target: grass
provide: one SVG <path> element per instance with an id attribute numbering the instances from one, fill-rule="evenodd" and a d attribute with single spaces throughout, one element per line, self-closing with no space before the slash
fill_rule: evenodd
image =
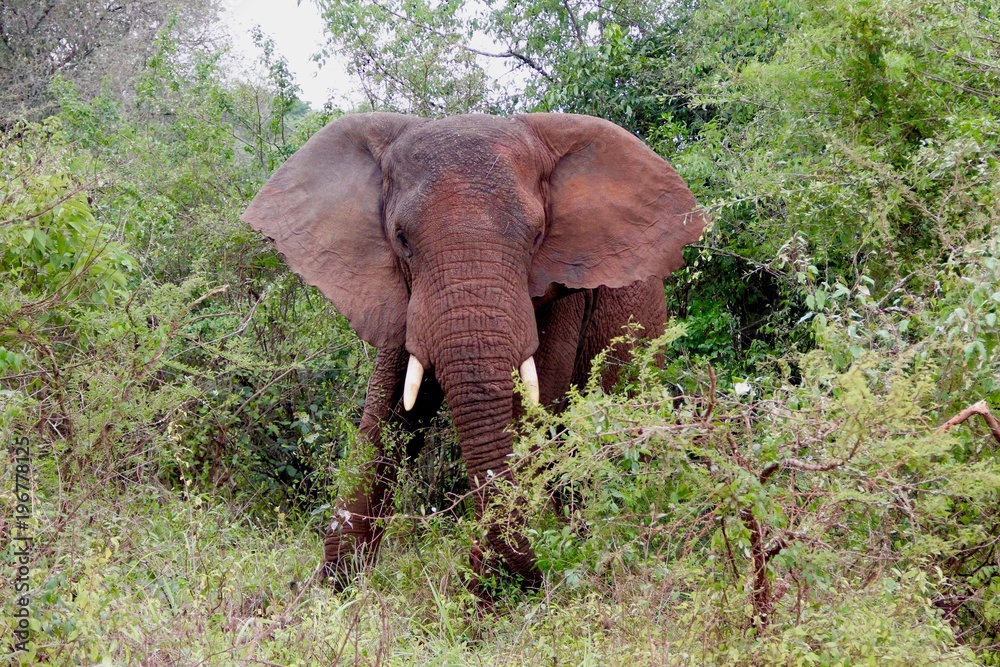
<path id="1" fill-rule="evenodd" d="M 792 619 L 759 637 L 744 622 L 745 592 L 712 585 L 711 569 L 693 559 L 672 564 L 651 559 L 641 567 L 573 578 L 575 585 L 551 572 L 541 592 L 505 591 L 496 612 L 479 617 L 474 599 L 463 584 L 472 527 L 443 519 L 391 523 L 378 567 L 345 593 L 337 594 L 317 577 L 322 539 L 313 526 L 278 515 L 265 523 L 252 517 L 245 507 L 169 490 L 154 481 L 77 484 L 74 492 L 61 491 L 43 464 L 35 493 L 34 522 L 37 539 L 31 574 L 32 643 L 28 653 L 4 656 L 12 664 L 273 665 L 591 665 L 926 664 L 955 665 L 974 664 L 927 602 L 920 573 L 888 573 L 860 591 L 850 586 L 827 591 L 822 604 L 794 611 L 794 593 L 783 598 L 784 617 Z M 10 578 L 3 580 L 3 638 L 10 640 L 14 606 Z M 13 489 L 13 479 L 6 475 L 3 489 Z"/>

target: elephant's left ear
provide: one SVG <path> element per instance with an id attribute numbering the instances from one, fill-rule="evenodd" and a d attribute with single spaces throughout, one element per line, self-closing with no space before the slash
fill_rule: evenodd
<path id="1" fill-rule="evenodd" d="M 544 113 L 518 116 L 548 148 L 556 163 L 548 179 L 547 224 L 544 240 L 533 260 L 529 285 L 533 296 L 541 296 L 552 282 L 572 288 L 619 287 L 656 276 L 665 277 L 683 265 L 682 248 L 700 238 L 706 223 L 694 196 L 673 168 L 632 134 L 612 123 L 589 116 Z"/>

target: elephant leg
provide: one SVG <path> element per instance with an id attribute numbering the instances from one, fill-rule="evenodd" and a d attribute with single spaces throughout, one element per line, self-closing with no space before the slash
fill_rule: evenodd
<path id="1" fill-rule="evenodd" d="M 325 570 L 339 589 L 347 584 L 355 572 L 369 568 L 375 561 L 384 531 L 378 520 L 389 514 L 392 508 L 392 488 L 395 482 L 397 469 L 403 461 L 417 456 L 423 441 L 422 433 L 415 431 L 432 420 L 441 405 L 442 393 L 433 377 L 425 378 L 417 403 L 410 412 L 403 411 L 401 397 L 408 356 L 404 349 L 378 352 L 368 387 L 365 407 L 359 430 L 361 439 L 371 447 L 371 458 L 362 467 L 359 483 L 349 496 L 339 501 L 325 539 Z M 393 432 L 404 436 L 408 432 L 412 433 L 404 452 L 392 442 Z"/>
<path id="2" fill-rule="evenodd" d="M 615 289 L 603 287 L 574 293 L 552 304 L 550 309 L 537 311 L 540 345 L 537 355 L 542 401 L 558 412 L 566 407 L 565 393 L 571 385 L 582 388 L 587 385 L 595 356 L 607 348 L 615 338 L 623 335 L 623 327 L 631 321 L 643 326 L 642 337 L 652 339 L 662 334 L 667 316 L 666 303 L 661 279 L 655 278 Z M 619 368 L 630 359 L 632 350 L 630 345 L 617 345 L 609 355 L 601 379 L 602 389 L 610 392 L 619 381 Z M 571 485 L 552 489 L 553 510 L 561 517 L 580 502 Z"/>
<path id="3" fill-rule="evenodd" d="M 580 345 L 571 382 L 578 387 L 585 387 L 590 374 L 594 357 L 610 345 L 612 340 L 624 334 L 623 327 L 631 321 L 643 326 L 641 338 L 654 339 L 664 333 L 667 312 L 662 280 L 657 277 L 618 288 L 599 287 L 592 292 L 592 305 L 585 314 L 581 329 Z M 618 381 L 620 368 L 631 359 L 632 345 L 619 344 L 614 347 L 607 358 L 607 365 L 602 374 L 602 386 L 605 391 L 611 391 Z"/>
<path id="4" fill-rule="evenodd" d="M 540 307 L 535 312 L 539 344 L 534 356 L 538 372 L 541 404 L 556 413 L 562 412 L 567 406 L 566 394 L 570 387 L 581 339 L 581 330 L 584 317 L 592 301 L 592 290 L 574 292 Z M 559 516 L 563 516 L 565 488 L 551 488 L 550 492 L 554 510 Z M 472 559 L 474 571 L 477 564 L 484 572 L 489 570 L 491 563 L 474 553 Z M 514 422 L 519 422 L 523 412 L 520 402 L 516 402 L 514 408 Z"/>
<path id="5" fill-rule="evenodd" d="M 492 609 L 494 600 L 492 587 L 486 583 L 499 576 L 510 575 L 517 577 L 522 588 L 526 590 L 536 590 L 542 585 L 542 575 L 535 565 L 535 558 L 529 542 L 522 532 L 525 524 L 523 516 L 517 509 L 511 509 L 507 514 L 507 518 L 501 522 L 491 521 L 485 536 L 485 543 L 474 539 L 470 552 L 470 569 L 473 575 L 468 582 L 469 590 L 479 598 L 478 608 L 480 612 Z M 476 518 L 482 519 L 488 496 L 476 495 Z M 507 552 L 503 556 L 500 551 Z"/>
<path id="6" fill-rule="evenodd" d="M 566 395 L 571 383 L 581 337 L 581 329 L 584 317 L 592 297 L 591 290 L 574 293 L 539 308 L 535 312 L 539 343 L 535 356 L 540 388 L 540 403 L 559 413 L 565 407 Z"/>

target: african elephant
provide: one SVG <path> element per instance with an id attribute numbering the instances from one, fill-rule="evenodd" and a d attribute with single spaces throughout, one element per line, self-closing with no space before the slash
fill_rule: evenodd
<path id="1" fill-rule="evenodd" d="M 387 423 L 414 430 L 427 423 L 447 399 L 479 512 L 489 501 L 497 480 L 509 476 L 508 457 L 512 451 L 511 421 L 515 411 L 513 369 L 519 369 L 529 399 L 556 406 L 571 384 L 586 380 L 591 360 L 632 318 L 652 337 L 662 332 L 667 313 L 661 279 L 683 265 L 681 249 L 699 238 L 705 225 L 695 199 L 674 169 L 630 133 L 605 120 L 570 114 L 529 114 L 503 118 L 484 115 L 465 115 L 433 120 L 386 113 L 346 115 L 318 132 L 269 179 L 241 218 L 275 242 L 290 268 L 328 297 L 361 338 L 378 349 L 360 429 L 376 453 L 362 484 L 343 504 L 324 544 L 328 571 L 339 579 L 375 558 L 382 535 L 375 520 L 391 509 L 391 487 L 399 461 L 382 440 Z M 530 587 L 541 580 L 530 545 L 520 531 L 495 525 L 486 535 L 490 545 Z"/>

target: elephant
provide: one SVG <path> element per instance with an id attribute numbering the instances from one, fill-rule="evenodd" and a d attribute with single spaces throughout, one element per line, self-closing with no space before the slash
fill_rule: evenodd
<path id="1" fill-rule="evenodd" d="M 414 432 L 427 424 L 447 401 L 480 517 L 501 481 L 511 479 L 512 422 L 522 407 L 514 395 L 514 369 L 520 373 L 527 400 L 559 409 L 570 386 L 585 383 L 593 357 L 634 320 L 650 338 L 663 332 L 667 315 L 662 279 L 683 265 L 682 249 L 701 237 L 706 221 L 693 194 L 672 167 L 631 133 L 606 120 L 574 114 L 538 113 L 502 117 L 474 114 L 428 119 L 390 113 L 345 114 L 316 133 L 271 176 L 247 208 L 241 219 L 273 241 L 290 269 L 321 290 L 361 338 L 378 350 L 359 430 L 374 452 L 356 489 L 341 500 L 324 542 L 326 570 L 341 587 L 354 573 L 373 564 L 384 532 L 378 520 L 390 513 L 396 468 L 420 449 L 417 437 L 399 454 L 387 443 L 387 425 Z M 528 587 L 538 586 L 542 578 L 520 516 L 511 508 L 511 521 L 487 527 L 486 544 L 502 566 Z M 473 570 L 482 566 L 480 546 L 473 546 Z M 613 370 L 604 377 L 605 386 L 614 383 Z"/>

